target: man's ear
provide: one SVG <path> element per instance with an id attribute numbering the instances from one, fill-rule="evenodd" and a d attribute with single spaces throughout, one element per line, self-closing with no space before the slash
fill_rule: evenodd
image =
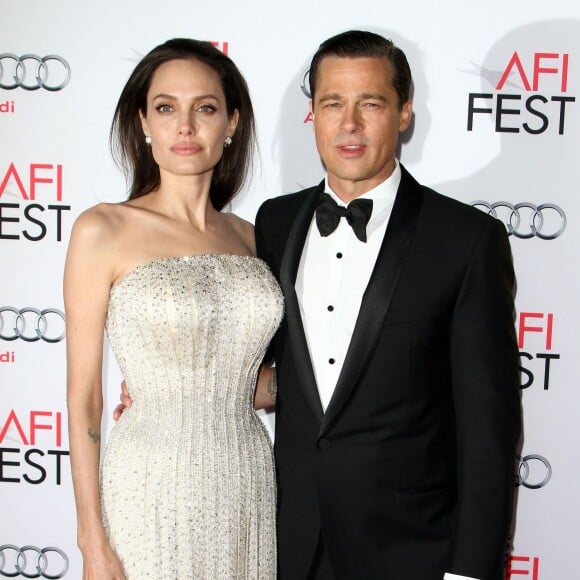
<path id="1" fill-rule="evenodd" d="M 400 114 L 399 127 L 399 132 L 404 132 L 409 126 L 411 122 L 412 118 L 412 101 L 407 101 L 402 105 Z"/>

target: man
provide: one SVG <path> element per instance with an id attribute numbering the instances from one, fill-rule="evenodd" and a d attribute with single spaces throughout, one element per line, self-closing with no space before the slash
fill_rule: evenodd
<path id="1" fill-rule="evenodd" d="M 317 147 L 328 174 L 321 185 L 263 203 L 256 220 L 257 250 L 278 277 L 286 298 L 286 316 L 273 344 L 278 380 L 275 446 L 279 492 L 278 550 L 280 579 L 395 580 L 440 580 L 444 577 L 500 580 L 512 508 L 516 445 L 521 431 L 517 349 L 513 324 L 513 267 L 504 226 L 483 213 L 420 186 L 395 158 L 399 133 L 408 127 L 413 113 L 408 93 L 412 77 L 404 53 L 389 41 L 370 32 L 350 31 L 326 40 L 314 56 L 310 70 L 311 105 Z"/>

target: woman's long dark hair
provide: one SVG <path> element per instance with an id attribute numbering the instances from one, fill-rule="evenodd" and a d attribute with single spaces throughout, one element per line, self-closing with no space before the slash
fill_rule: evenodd
<path id="1" fill-rule="evenodd" d="M 222 157 L 214 169 L 210 189 L 210 199 L 216 209 L 221 210 L 242 188 L 250 172 L 256 142 L 254 114 L 246 81 L 232 60 L 208 42 L 191 39 L 177 38 L 168 41 L 156 47 L 141 60 L 133 71 L 122 92 L 115 111 L 110 133 L 110 144 L 113 157 L 125 173 L 129 186 L 129 199 L 134 199 L 157 189 L 160 184 L 159 168 L 152 155 L 151 149 L 145 142 L 139 112 L 147 114 L 147 95 L 153 75 L 159 66 L 168 61 L 179 59 L 194 59 L 212 68 L 218 75 L 225 95 L 227 112 L 229 119 L 237 108 L 239 112 L 239 120 L 230 146 L 224 149 Z"/>

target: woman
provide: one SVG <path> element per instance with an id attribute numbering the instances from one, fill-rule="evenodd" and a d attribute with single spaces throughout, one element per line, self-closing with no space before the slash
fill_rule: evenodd
<path id="1" fill-rule="evenodd" d="M 68 399 L 71 460 L 78 519 L 78 541 L 84 560 L 83 580 L 206 578 L 274 578 L 276 568 L 274 467 L 268 435 L 252 408 L 256 379 L 268 344 L 282 317 L 282 293 L 264 263 L 255 257 L 253 226 L 233 214 L 220 212 L 245 182 L 255 138 L 253 114 L 246 83 L 232 61 L 209 43 L 177 38 L 155 48 L 138 64 L 124 88 L 116 109 L 111 134 L 131 183 L 129 200 L 120 204 L 101 204 L 80 215 L 73 229 L 66 263 L 64 289 L 67 319 Z M 103 462 L 99 494 L 100 425 L 102 414 L 102 350 L 104 326 L 134 401 L 112 431 Z M 257 407 L 272 404 L 267 388 L 273 377 L 271 369 L 262 366 L 255 397 Z"/>

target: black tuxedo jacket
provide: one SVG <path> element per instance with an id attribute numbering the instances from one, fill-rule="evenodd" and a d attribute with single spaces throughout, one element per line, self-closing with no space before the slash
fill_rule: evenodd
<path id="1" fill-rule="evenodd" d="M 278 531 L 279 571 L 281 580 L 306 580 L 320 532 L 323 537 L 337 580 L 440 580 L 446 571 L 487 580 L 501 580 L 515 481 L 515 451 L 520 432 L 520 407 L 518 357 L 513 320 L 514 273 L 505 227 L 485 214 L 419 185 L 404 168 L 387 231 L 364 296 L 348 352 L 332 399 L 323 413 L 311 364 L 294 286 L 304 242 L 322 185 L 264 202 L 256 218 L 257 254 L 268 263 L 280 282 L 285 296 L 286 316 L 272 344 L 279 378 L 275 438 L 279 510 Z"/>

